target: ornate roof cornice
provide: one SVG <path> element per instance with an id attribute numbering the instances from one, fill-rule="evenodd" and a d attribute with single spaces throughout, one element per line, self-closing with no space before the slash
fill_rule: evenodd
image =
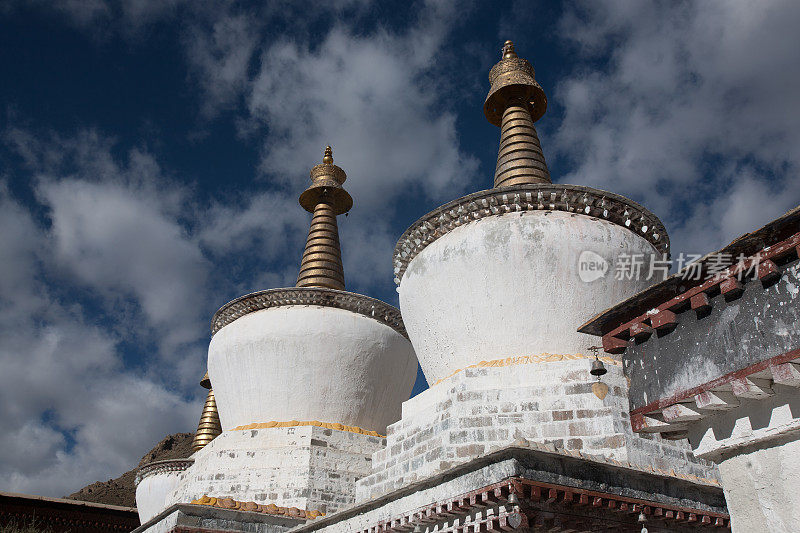
<path id="1" fill-rule="evenodd" d="M 296 287 L 294 288 L 282 288 L 265 290 L 242 296 L 226 304 L 217 311 L 212 319 L 212 335 L 238 318 L 259 310 L 283 306 L 300 305 L 312 305 L 337 308 L 357 313 L 376 320 L 392 328 L 404 337 L 408 338 L 400 313 L 398 309 L 382 301 L 366 296 L 350 292 L 320 287 Z"/>
<path id="2" fill-rule="evenodd" d="M 669 240 L 666 230 L 658 217 L 639 204 L 620 195 L 585 186 L 543 183 L 510 186 L 481 191 L 459 198 L 436 209 L 419 219 L 406 230 L 395 247 L 393 258 L 395 283 L 399 284 L 408 265 L 414 257 L 432 242 L 458 227 L 479 219 L 511 212 L 534 211 L 561 211 L 579 214 L 611 222 L 626 228 L 645 239 L 661 254 L 669 254 Z"/>
<path id="3" fill-rule="evenodd" d="M 171 459 L 155 461 L 146 464 L 138 469 L 135 479 L 135 485 L 138 485 L 143 479 L 152 475 L 169 472 L 181 472 L 186 470 L 194 463 L 194 459 L 190 458 L 185 458 L 181 459 Z"/>

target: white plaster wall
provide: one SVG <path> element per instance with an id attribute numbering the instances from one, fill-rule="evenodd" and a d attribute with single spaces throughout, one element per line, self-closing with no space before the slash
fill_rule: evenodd
<path id="1" fill-rule="evenodd" d="M 433 383 L 455 370 L 483 360 L 541 353 L 586 353 L 586 348 L 599 342 L 597 338 L 575 332 L 577 328 L 591 317 L 659 280 L 616 280 L 613 265 L 618 254 L 653 254 L 657 252 L 645 239 L 618 225 L 583 215 L 562 212 L 527 211 L 480 219 L 455 229 L 433 242 L 412 259 L 399 285 L 400 306 L 408 333 L 428 382 Z M 583 251 L 595 252 L 610 264 L 605 276 L 590 282 L 582 282 L 578 274 L 579 257 Z"/>
<path id="2" fill-rule="evenodd" d="M 800 530 L 800 447 L 800 441 L 794 440 L 776 445 L 765 442 L 752 448 L 748 451 L 721 461 L 719 467 L 728 508 L 731 515 L 733 533 L 795 533 Z"/>
<path id="3" fill-rule="evenodd" d="M 177 486 L 182 472 L 176 471 L 156 473 L 143 478 L 136 488 L 136 505 L 141 525 L 148 521 L 167 507 L 167 498 L 174 490 Z"/>
<path id="4" fill-rule="evenodd" d="M 387 325 L 357 313 L 328 307 L 298 305 L 272 308 L 250 313 L 225 326 L 214 335 L 209 346 L 208 369 L 214 390 L 223 431 L 251 423 L 274 421 L 311 420 L 351 425 L 383 433 L 387 425 L 399 419 L 402 402 L 409 397 L 416 375 L 416 357 L 409 341 Z"/>
<path id="5" fill-rule="evenodd" d="M 800 397 L 796 388 L 773 384 L 774 396 L 759 400 L 741 399 L 740 407 L 703 418 L 689 425 L 689 436 L 695 455 L 717 462 L 732 522 L 733 532 L 800 532 L 800 427 Z"/>

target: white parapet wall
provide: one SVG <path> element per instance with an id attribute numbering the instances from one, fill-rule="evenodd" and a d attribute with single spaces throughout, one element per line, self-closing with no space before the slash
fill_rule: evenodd
<path id="1" fill-rule="evenodd" d="M 689 437 L 696 454 L 717 463 L 730 513 L 733 530 L 751 533 L 769 532 L 786 533 L 800 531 L 800 422 L 800 398 L 796 387 L 771 383 L 771 387 L 765 391 L 770 396 L 760 399 L 738 399 L 737 407 L 707 416 L 689 425 Z"/>
<path id="2" fill-rule="evenodd" d="M 409 397 L 416 375 L 416 358 L 410 342 L 393 328 L 369 316 L 343 309 L 311 305 L 285 305 L 256 311 L 239 317 L 216 332 L 209 345 L 208 370 L 214 388 L 222 429 L 228 430 L 245 425 L 296 420 L 344 424 L 383 434 L 387 425 L 399 419 L 401 403 Z"/>
<path id="3" fill-rule="evenodd" d="M 588 353 L 587 348 L 597 342 L 595 338 L 575 331 L 590 317 L 664 278 L 661 272 L 648 281 L 649 258 L 658 252 L 650 242 L 630 229 L 608 221 L 576 213 L 536 210 L 506 213 L 474 220 L 449 231 L 426 246 L 410 260 L 399 284 L 400 304 L 406 328 L 426 377 L 432 384 L 455 370 L 485 360 L 539 353 Z M 616 279 L 615 265 L 623 255 L 640 257 L 644 264 L 640 277 Z M 605 263 L 607 270 L 596 275 Z"/>
<path id="4" fill-rule="evenodd" d="M 193 455 L 195 464 L 180 475 L 179 483 L 168 499 L 168 504 L 189 503 L 204 496 L 267 504 L 330 513 L 354 502 L 356 481 L 371 472 L 371 455 L 385 445 L 384 438 L 314 426 L 297 426 L 247 430 L 225 431 Z"/>

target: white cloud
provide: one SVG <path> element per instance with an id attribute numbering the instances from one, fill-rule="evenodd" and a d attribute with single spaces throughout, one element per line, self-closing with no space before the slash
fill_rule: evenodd
<path id="1" fill-rule="evenodd" d="M 268 260 L 276 259 L 288 247 L 304 242 L 309 224 L 309 216 L 298 204 L 296 199 L 284 193 L 276 192 L 266 192 L 252 196 L 245 201 L 212 205 L 205 217 L 206 221 L 199 236 L 200 242 L 215 254 L 242 253 Z"/>
<path id="2" fill-rule="evenodd" d="M 160 344 L 165 351 L 172 352 L 184 344 L 194 342 L 202 335 L 205 319 L 201 314 L 206 296 L 203 291 L 209 266 L 196 245 L 175 220 L 162 212 L 158 196 L 110 182 L 94 183 L 83 180 L 55 181 L 43 181 L 37 189 L 42 201 L 51 209 L 52 237 L 56 261 L 69 271 L 74 279 L 104 294 L 113 308 L 119 298 L 132 297 L 139 303 L 149 326 L 158 332 Z"/>
<path id="3" fill-rule="evenodd" d="M 189 63 L 197 73 L 195 77 L 205 93 L 203 108 L 205 115 L 213 115 L 218 109 L 235 104 L 245 87 L 248 77 L 248 67 L 258 40 L 259 18 L 253 13 L 237 13 L 215 16 L 209 27 L 199 23 L 190 25 L 185 38 L 185 47 Z"/>
<path id="4" fill-rule="evenodd" d="M 390 198 L 405 188 L 416 187 L 430 197 L 451 196 L 468 188 L 477 168 L 477 160 L 460 151 L 454 115 L 443 109 L 432 82 L 426 82 L 423 74 L 432 64 L 435 48 L 430 36 L 420 42 L 415 32 L 400 36 L 383 33 L 368 37 L 353 36 L 343 27 L 335 27 L 320 45 L 312 50 L 292 42 L 279 42 L 265 51 L 259 73 L 253 83 L 249 103 L 251 115 L 268 126 L 271 138 L 281 138 L 282 142 L 265 144 L 262 165 L 263 171 L 295 185 L 306 183 L 302 178 L 308 168 L 320 161 L 324 145 L 333 145 L 335 162 L 346 170 L 350 178 L 346 185 L 355 199 L 359 211 L 391 210 Z"/>
<path id="5" fill-rule="evenodd" d="M 797 99 L 800 83 L 794 34 L 800 21 L 800 5 L 794 2 L 715 2 L 663 4 L 610 1 L 585 3 L 566 13 L 559 30 L 585 61 L 557 88 L 555 100 L 564 106 L 565 115 L 552 150 L 575 163 L 575 170 L 559 181 L 592 185 L 635 197 L 664 219 L 673 235 L 673 250 L 702 253 L 718 248 L 741 233 L 755 229 L 800 202 L 800 192 L 795 184 L 800 161 L 800 125 Z"/>
<path id="6" fill-rule="evenodd" d="M 0 416 L 4 428 L 0 435 L 0 476 L 6 490 L 60 496 L 98 479 L 106 479 L 129 469 L 136 460 L 166 433 L 191 429 L 199 410 L 199 401 L 187 401 L 161 384 L 125 371 L 115 335 L 87 323 L 83 310 L 78 304 L 63 302 L 53 294 L 47 281 L 51 238 L 45 229 L 37 225 L 28 210 L 12 197 L 3 184 L 0 188 L 0 247 L 4 275 L 0 280 Z M 142 409 L 152 416 L 141 417 Z"/>
<path id="7" fill-rule="evenodd" d="M 113 157 L 114 141 L 93 131 L 84 131 L 69 139 L 54 135 L 39 139 L 25 130 L 11 129 L 5 135 L 7 141 L 16 148 L 34 177 L 36 195 L 47 211 L 50 226 L 47 236 L 48 253 L 45 257 L 53 273 L 101 297 L 107 313 L 117 319 L 118 327 L 128 329 L 127 335 L 143 342 L 155 338 L 161 358 L 174 361 L 185 356 L 183 348 L 205 337 L 207 318 L 203 314 L 209 295 L 205 289 L 211 264 L 203 255 L 196 240 L 178 220 L 192 218 L 185 213 L 189 204 L 188 186 L 176 184 L 164 174 L 152 155 L 134 148 L 124 157 Z M 197 372 L 203 368 L 197 361 Z"/>

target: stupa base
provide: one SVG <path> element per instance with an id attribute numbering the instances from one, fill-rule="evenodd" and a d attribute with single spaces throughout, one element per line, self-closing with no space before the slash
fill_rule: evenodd
<path id="1" fill-rule="evenodd" d="M 602 400 L 591 390 L 595 380 L 589 373 L 591 357 L 579 355 L 559 355 L 545 354 L 488 362 L 458 371 L 403 404 L 401 420 L 387 428 L 387 446 L 373 457 L 374 466 L 371 474 L 358 482 L 356 500 L 361 502 L 381 496 L 447 470 L 455 466 L 520 440 L 543 444 L 568 454 L 595 456 L 670 476 L 682 476 L 686 479 L 718 481 L 718 474 L 713 464 L 693 457 L 688 442 L 666 440 L 654 435 L 643 437 L 633 433 L 628 420 L 627 385 L 620 365 L 605 357 L 608 373 L 602 379 L 609 389 Z"/>
<path id="2" fill-rule="evenodd" d="M 250 512 L 217 508 L 200 505 L 184 504 L 175 504 L 134 530 L 135 533 L 185 533 L 190 531 L 208 533 L 239 531 L 246 531 L 250 533 L 281 533 L 306 522 L 306 519 L 291 518 L 279 516 L 266 515 Z"/>
<path id="3" fill-rule="evenodd" d="M 208 497 L 282 507 L 314 513 L 329 513 L 355 502 L 355 482 L 371 472 L 371 455 L 385 445 L 385 438 L 315 426 L 296 426 L 225 431 L 193 456 L 194 464 L 182 474 L 175 490 L 167 500 L 166 505 L 189 503 Z"/>

